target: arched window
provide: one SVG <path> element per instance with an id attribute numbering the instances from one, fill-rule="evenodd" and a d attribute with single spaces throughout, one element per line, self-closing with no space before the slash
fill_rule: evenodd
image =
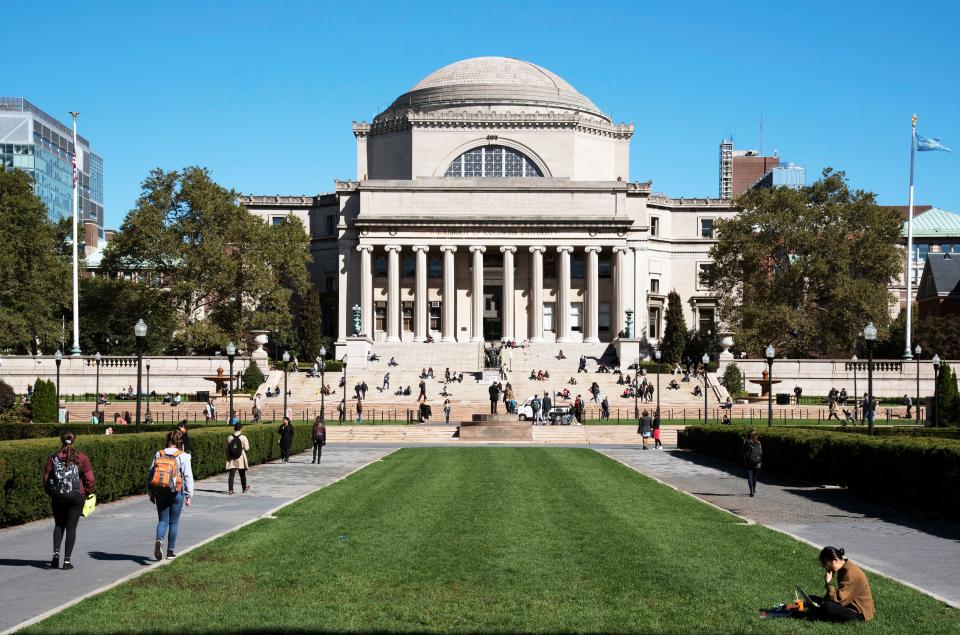
<path id="1" fill-rule="evenodd" d="M 457 157 L 446 170 L 445 176 L 450 177 L 543 177 L 541 171 L 533 161 L 519 151 L 504 146 L 494 145 L 489 145 L 472 149 Z"/>

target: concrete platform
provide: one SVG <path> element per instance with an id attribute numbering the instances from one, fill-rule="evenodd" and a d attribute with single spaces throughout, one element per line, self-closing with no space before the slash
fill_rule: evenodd
<path id="1" fill-rule="evenodd" d="M 533 441 L 532 424 L 519 422 L 517 416 L 512 414 L 472 414 L 472 421 L 462 423 L 459 429 L 459 439 L 469 441 Z"/>

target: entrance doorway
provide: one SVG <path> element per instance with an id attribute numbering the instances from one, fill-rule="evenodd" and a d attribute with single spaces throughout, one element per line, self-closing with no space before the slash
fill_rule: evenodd
<path id="1" fill-rule="evenodd" d="M 484 286 L 483 321 L 483 336 L 486 341 L 494 341 L 499 340 L 502 336 L 502 286 Z"/>

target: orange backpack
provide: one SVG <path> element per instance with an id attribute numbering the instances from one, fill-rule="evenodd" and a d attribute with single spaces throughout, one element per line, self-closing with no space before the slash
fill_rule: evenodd
<path id="1" fill-rule="evenodd" d="M 149 482 L 150 487 L 155 490 L 166 489 L 173 493 L 181 492 L 182 486 L 182 480 L 176 458 L 182 453 L 179 449 L 172 454 L 168 454 L 164 451 L 161 451 L 160 456 L 155 459 Z"/>

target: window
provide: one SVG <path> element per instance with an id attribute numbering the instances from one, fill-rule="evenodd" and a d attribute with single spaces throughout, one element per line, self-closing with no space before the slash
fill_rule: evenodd
<path id="1" fill-rule="evenodd" d="M 709 277 L 712 272 L 713 263 L 698 263 L 697 282 L 697 288 L 704 288 L 708 287 Z"/>
<path id="2" fill-rule="evenodd" d="M 919 262 L 924 262 L 927 258 L 927 256 L 930 250 L 930 244 L 918 244 L 917 247 L 919 253 L 918 254 L 917 258 Z"/>
<path id="3" fill-rule="evenodd" d="M 656 237 L 660 235 L 660 218 L 655 216 L 650 216 L 650 236 Z"/>
<path id="4" fill-rule="evenodd" d="M 336 228 L 336 215 L 326 215 L 326 233 L 329 235 L 333 235 L 337 233 Z"/>
<path id="5" fill-rule="evenodd" d="M 661 309 L 658 307 L 650 307 L 648 313 L 648 337 L 651 339 L 659 340 L 661 336 L 660 321 Z"/>
<path id="6" fill-rule="evenodd" d="M 374 258 L 374 270 L 373 275 L 376 277 L 386 277 L 388 269 L 388 261 L 386 253 L 380 252 L 382 253 L 375 253 Z"/>
<path id="7" fill-rule="evenodd" d="M 543 256 L 543 279 L 553 279 L 557 277 L 557 263 L 556 254 L 547 252 Z"/>
<path id="8" fill-rule="evenodd" d="M 583 303 L 579 302 L 572 302 L 570 305 L 570 328 L 571 332 L 579 333 L 582 332 L 582 319 Z"/>
<path id="9" fill-rule="evenodd" d="M 401 277 L 408 278 L 415 276 L 415 255 L 411 253 L 404 253 L 401 257 Z"/>
<path id="10" fill-rule="evenodd" d="M 598 257 L 598 278 L 611 278 L 611 258 L 609 253 L 600 253 Z"/>
<path id="11" fill-rule="evenodd" d="M 535 163 L 519 151 L 502 146 L 491 145 L 469 150 L 455 159 L 446 170 L 445 177 L 543 177 L 542 173 Z"/>
<path id="12" fill-rule="evenodd" d="M 414 307 L 414 303 L 410 301 L 403 301 L 401 304 L 402 330 L 406 332 L 410 332 L 413 331 Z"/>
<path id="13" fill-rule="evenodd" d="M 584 253 L 573 253 L 571 256 L 571 279 L 583 279 L 585 275 L 584 272 Z"/>
<path id="14" fill-rule="evenodd" d="M 700 308 L 698 318 L 698 328 L 703 333 L 712 333 L 714 329 L 715 319 L 715 310 L 712 308 Z"/>
<path id="15" fill-rule="evenodd" d="M 380 301 L 376 301 L 374 307 L 374 331 L 385 331 L 386 315 L 386 302 Z"/>
<path id="16" fill-rule="evenodd" d="M 274 216 L 272 217 L 271 218 L 271 224 L 274 226 L 282 225 L 286 217 L 282 216 Z"/>
<path id="17" fill-rule="evenodd" d="M 714 239 L 714 219 L 710 218 L 701 218 L 700 221 L 700 234 L 702 238 L 710 239 Z"/>
<path id="18" fill-rule="evenodd" d="M 432 254 L 428 256 L 428 277 L 433 278 L 442 278 L 443 266 L 442 256 Z"/>
<path id="19" fill-rule="evenodd" d="M 440 301 L 431 301 L 429 308 L 429 330 L 434 331 L 441 331 L 441 322 L 442 306 Z"/>
<path id="20" fill-rule="evenodd" d="M 650 278 L 650 294 L 660 294 L 660 282 L 659 278 Z"/>
<path id="21" fill-rule="evenodd" d="M 598 330 L 599 334 L 609 334 L 611 318 L 611 303 L 600 303 L 598 307 Z"/>

